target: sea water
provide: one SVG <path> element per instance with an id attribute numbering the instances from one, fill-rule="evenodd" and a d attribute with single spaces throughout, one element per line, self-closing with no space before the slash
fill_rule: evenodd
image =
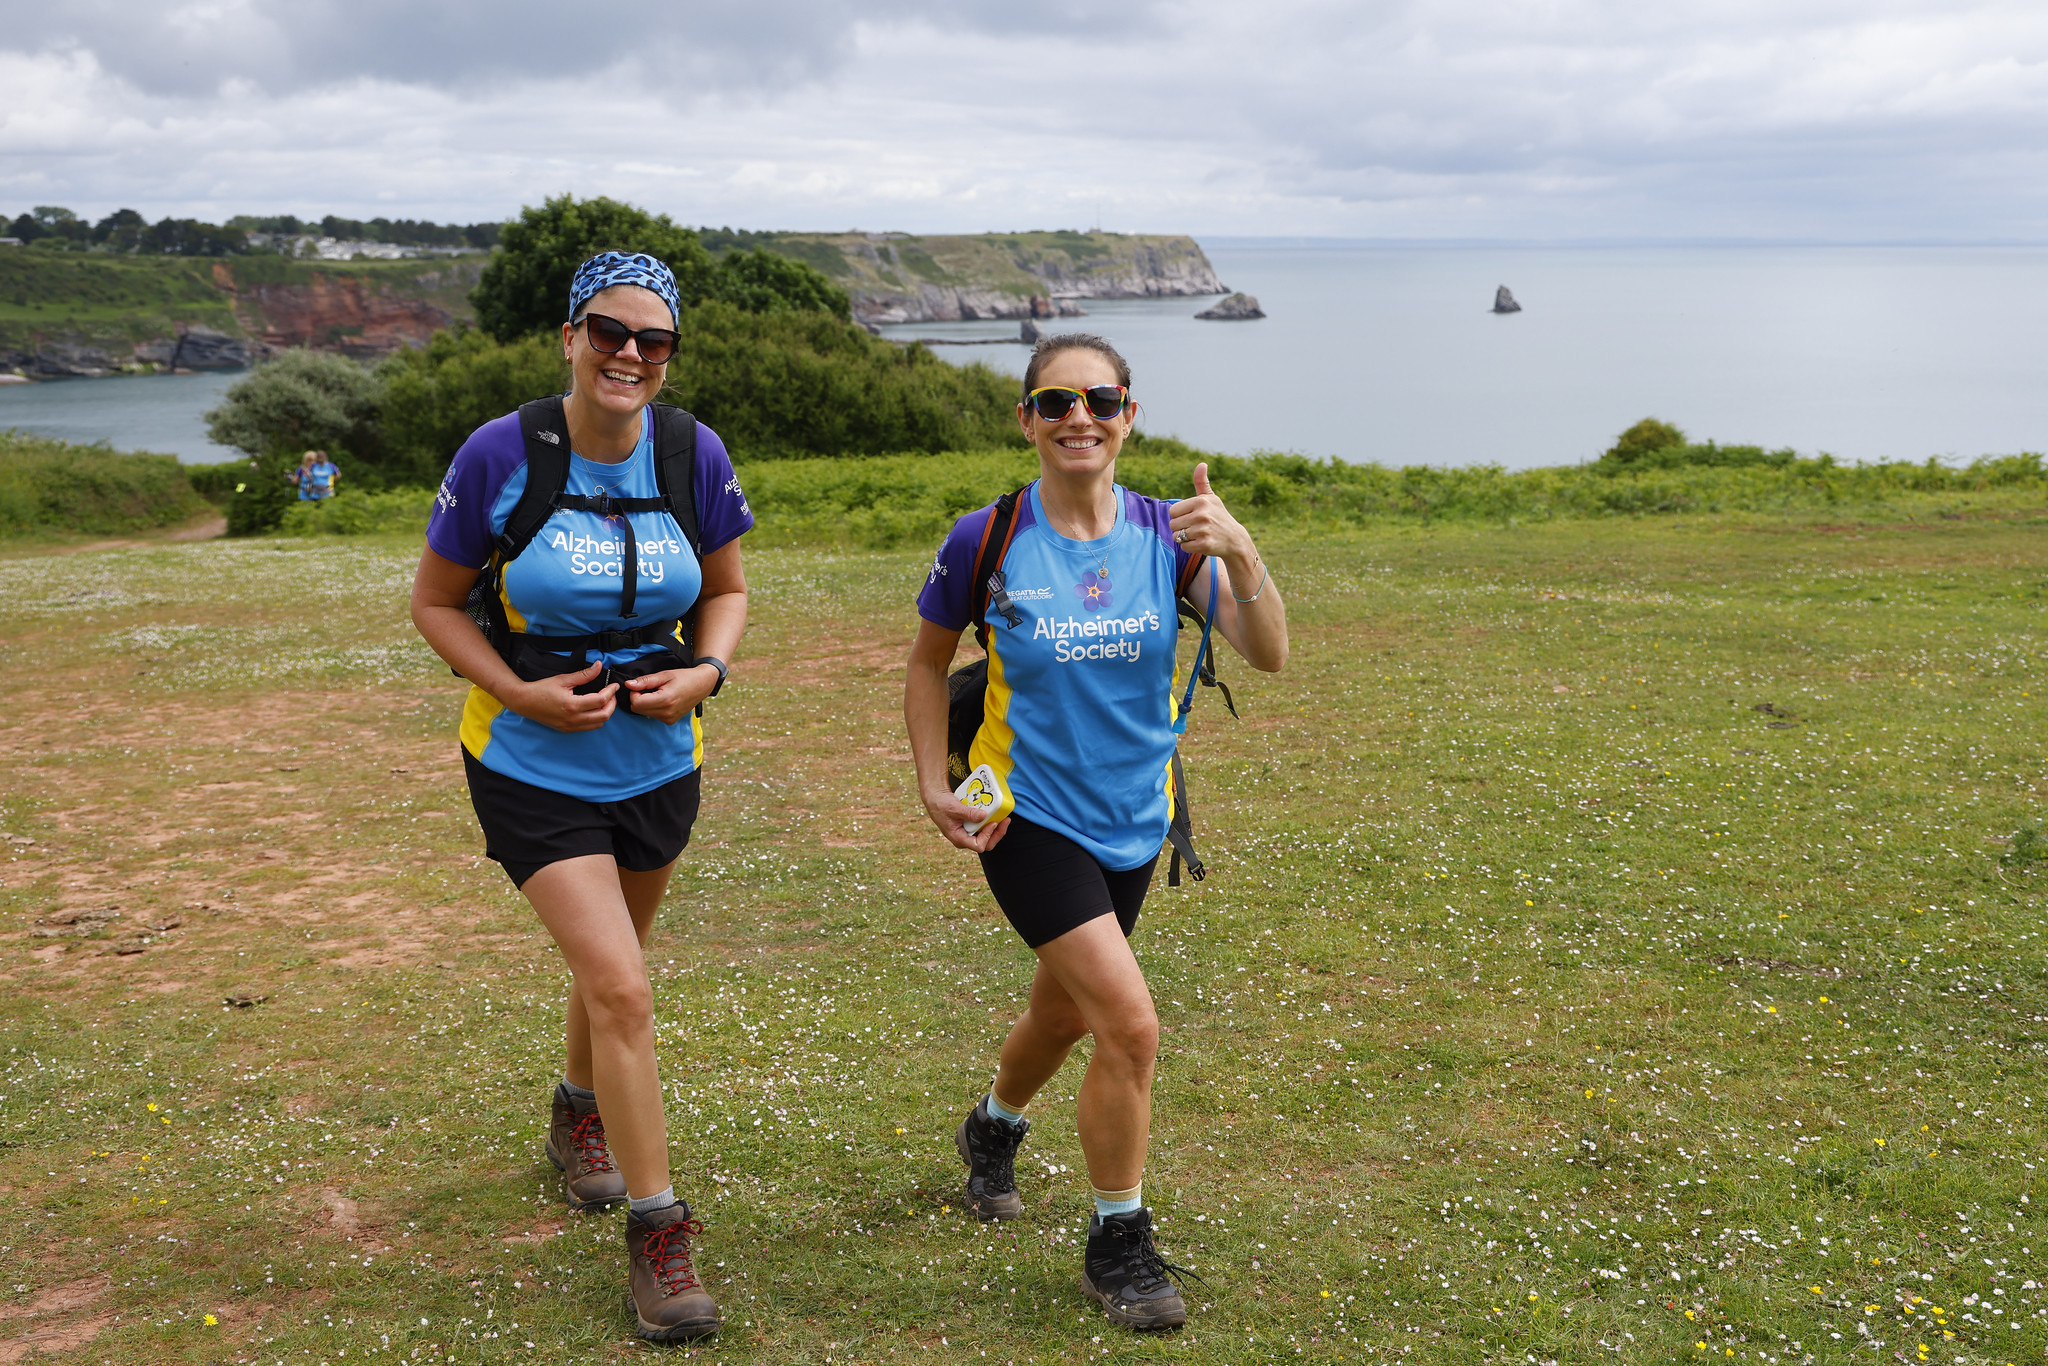
<path id="1" fill-rule="evenodd" d="M 247 371 L 211 371 L 178 375 L 122 376 L 0 385 L 0 429 L 14 428 L 82 444 L 105 442 L 119 450 L 170 453 L 187 463 L 215 463 L 238 457 L 237 450 L 211 442 L 202 414 L 220 404 L 227 389 Z"/>
<path id="2" fill-rule="evenodd" d="M 1223 452 L 1285 450 L 1394 464 L 1539 466 L 1593 459 L 1630 423 L 1654 414 L 1700 439 L 1784 446 L 1856 460 L 1954 458 L 2048 448 L 2048 333 L 2036 316 L 2048 294 L 2048 248 L 1427 247 L 1208 239 L 1203 246 L 1227 285 L 1256 295 L 1270 316 L 1251 322 L 1196 322 L 1205 299 L 1085 301 L 1089 316 L 1050 325 L 1109 334 L 1131 359 L 1144 427 Z M 175 454 L 191 463 L 235 456 L 206 438 L 203 418 L 242 371 L 0 385 L 0 427 Z M 1014 321 L 886 327 L 892 337 L 1014 338 Z M 946 346 L 938 354 L 1022 374 L 1023 346 Z M 1498 285 L 1509 285 L 1525 311 L 1499 317 L 1489 311 Z"/>
<path id="3" fill-rule="evenodd" d="M 2048 448 L 2048 332 L 2036 315 L 2048 292 L 2048 248 L 1428 247 L 1209 239 L 1202 245 L 1227 286 L 1256 295 L 1269 317 L 1244 323 L 1195 321 L 1208 299 L 1085 301 L 1088 317 L 1053 321 L 1051 328 L 1105 333 L 1130 359 L 1144 427 L 1223 453 L 1277 450 L 1392 464 L 1539 466 L 1592 460 L 1629 424 L 1649 415 L 1680 425 L 1692 439 L 1784 447 L 1856 460 L 1954 458 Z M 1016 335 L 1016 322 L 890 326 L 887 335 L 978 338 Z M 942 346 L 937 354 L 1022 374 L 1024 346 Z M 1524 311 L 1493 315 L 1495 288 L 1507 284 Z"/>

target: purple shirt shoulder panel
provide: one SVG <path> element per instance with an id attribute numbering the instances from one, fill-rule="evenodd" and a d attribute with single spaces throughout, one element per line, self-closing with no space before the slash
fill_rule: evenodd
<path id="1" fill-rule="evenodd" d="M 972 580 L 975 559 L 985 530 L 996 509 L 993 502 L 958 519 L 934 559 L 917 603 L 920 617 L 948 630 L 963 630 L 972 625 Z M 1019 498 L 1012 540 L 1036 523 L 1030 498 Z"/>
<path id="2" fill-rule="evenodd" d="M 693 492 L 703 553 L 708 555 L 753 529 L 755 521 L 725 445 L 715 432 L 701 422 L 697 426 Z"/>
<path id="3" fill-rule="evenodd" d="M 437 492 L 427 531 L 427 546 L 442 557 L 467 568 L 482 568 L 490 556 L 496 538 L 490 523 L 494 506 L 507 481 L 524 466 L 525 450 L 517 412 L 489 421 L 472 433 L 457 452 Z"/>

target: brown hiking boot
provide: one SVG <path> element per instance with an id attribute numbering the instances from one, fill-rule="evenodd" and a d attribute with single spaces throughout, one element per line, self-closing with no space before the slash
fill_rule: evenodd
<path id="1" fill-rule="evenodd" d="M 546 1146 L 547 1157 L 563 1175 L 564 1195 L 571 1209 L 580 1212 L 605 1209 L 627 1200 L 626 1183 L 611 1161 L 596 1101 L 571 1095 L 563 1085 L 558 1085 L 553 1097 L 551 1121 Z"/>
<path id="2" fill-rule="evenodd" d="M 635 1314 L 639 1336 L 654 1341 L 678 1341 L 711 1334 L 720 1327 L 720 1313 L 713 1299 L 701 1285 L 694 1266 L 693 1241 L 702 1231 L 701 1223 L 693 1217 L 686 1202 L 681 1202 L 643 1215 L 629 1213 L 625 1230 L 629 1257 L 629 1307 Z"/>

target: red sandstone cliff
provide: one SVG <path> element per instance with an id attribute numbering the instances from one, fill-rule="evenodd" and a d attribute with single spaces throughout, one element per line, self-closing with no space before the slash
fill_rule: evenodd
<path id="1" fill-rule="evenodd" d="M 432 299 L 435 294 L 466 290 L 478 267 L 452 262 L 445 271 L 416 277 L 408 290 L 394 289 L 390 282 L 370 276 L 322 273 L 303 283 L 237 283 L 230 262 L 213 266 L 214 282 L 230 295 L 235 316 L 251 337 L 272 348 L 299 346 L 336 350 L 361 359 L 381 357 L 406 346 L 423 346 L 434 332 L 455 322 L 455 315 Z"/>

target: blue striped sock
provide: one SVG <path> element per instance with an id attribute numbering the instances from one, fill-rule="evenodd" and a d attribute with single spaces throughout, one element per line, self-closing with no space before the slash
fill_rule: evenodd
<path id="1" fill-rule="evenodd" d="M 991 1089 L 986 1099 L 986 1109 L 989 1114 L 1008 1123 L 1014 1124 L 1025 1118 L 1020 1111 L 1014 1111 L 1002 1104 Z"/>

